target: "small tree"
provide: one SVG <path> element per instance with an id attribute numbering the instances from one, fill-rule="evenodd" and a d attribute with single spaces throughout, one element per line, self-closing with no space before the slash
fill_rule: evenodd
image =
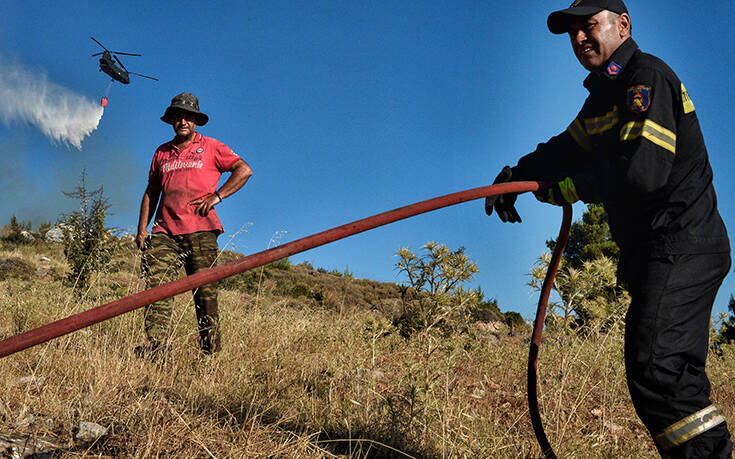
<path id="1" fill-rule="evenodd" d="M 80 209 L 63 216 L 60 226 L 64 234 L 64 253 L 71 270 L 67 279 L 73 284 L 77 293 L 81 294 L 89 286 L 89 279 L 92 273 L 98 271 L 110 261 L 112 249 L 112 237 L 105 227 L 105 220 L 109 206 L 107 199 L 103 195 L 103 186 L 92 192 L 88 191 L 86 185 L 86 170 L 83 169 L 79 183 L 75 190 L 71 192 L 62 192 L 65 196 L 80 200 Z"/>
<path id="2" fill-rule="evenodd" d="M 399 258 L 395 268 L 407 275 L 409 284 L 415 293 L 409 300 L 404 293 L 404 311 L 398 322 L 403 335 L 407 336 L 415 331 L 429 329 L 444 322 L 469 302 L 478 302 L 482 300 L 480 292 L 463 289 L 461 284 L 471 279 L 480 270 L 465 253 L 465 247 L 452 251 L 445 245 L 429 241 L 424 247 L 425 255 L 417 255 L 406 247 L 400 249 L 395 253 Z"/>
<path id="3" fill-rule="evenodd" d="M 26 222 L 18 221 L 15 215 L 12 215 L 9 224 L 4 227 L 3 230 L 2 241 L 14 244 L 26 244 L 34 240 L 26 237 L 22 234 L 25 231 L 31 231 L 31 221 Z"/>

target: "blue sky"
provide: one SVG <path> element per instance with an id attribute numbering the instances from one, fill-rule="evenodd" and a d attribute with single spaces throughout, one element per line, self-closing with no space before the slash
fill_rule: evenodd
<path id="1" fill-rule="evenodd" d="M 451 192 L 489 184 L 501 168 L 534 149 L 536 144 L 563 130 L 576 115 L 587 93 L 581 84 L 586 74 L 573 56 L 567 37 L 551 35 L 545 27 L 549 11 L 566 7 L 569 1 L 486 2 L 482 1 L 432 1 L 84 2 L 0 2 L 0 60 L 21 66 L 94 101 L 108 89 L 109 77 L 99 72 L 92 35 L 113 51 L 140 52 L 142 57 L 121 57 L 129 70 L 158 77 L 159 82 L 134 77 L 131 85 L 112 84 L 108 105 L 96 131 L 83 141 L 81 150 L 51 141 L 30 124 L 8 120 L 0 123 L 0 176 L 5 194 L 0 206 L 0 223 L 8 222 L 12 214 L 38 225 L 76 207 L 60 190 L 73 190 L 84 167 L 91 187 L 103 185 L 112 205 L 109 225 L 134 230 L 153 150 L 174 134 L 159 118 L 175 93 L 193 91 L 211 122 L 199 131 L 227 143 L 253 167 L 255 174 L 247 186 L 217 209 L 227 230 L 219 245 L 248 254 L 267 249 L 276 233 L 286 231 L 282 243 L 390 209 Z M 525 285 L 530 266 L 558 231 L 562 211 L 525 196 L 518 199 L 522 225 L 501 224 L 496 217 L 486 218 L 479 200 L 393 224 L 292 257 L 292 262 L 310 261 L 314 266 L 353 272 L 356 277 L 395 282 L 404 281 L 394 269 L 396 250 L 405 245 L 417 250 L 430 239 L 456 248 L 462 245 L 481 269 L 471 287 L 479 286 L 505 310 L 514 310 L 531 319 L 537 299 Z M 735 53 L 733 42 L 735 3 L 720 2 L 716 13 L 679 0 L 663 2 L 629 2 L 634 37 L 643 50 L 664 58 L 684 82 L 696 106 L 713 166 L 721 213 L 731 233 L 735 232 L 733 162 L 735 117 L 730 107 L 735 87 L 730 83 Z M 735 283 L 730 273 L 717 297 L 716 310 L 724 311 Z M 574 212 L 578 218 L 585 207 L 577 205 Z"/>

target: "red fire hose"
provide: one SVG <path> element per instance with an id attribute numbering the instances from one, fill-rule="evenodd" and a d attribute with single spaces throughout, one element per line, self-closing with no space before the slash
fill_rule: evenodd
<path id="1" fill-rule="evenodd" d="M 536 314 L 530 347 L 528 363 L 527 382 L 527 389 L 529 412 L 536 437 L 545 457 L 549 459 L 556 459 L 556 456 L 545 434 L 539 410 L 537 392 L 537 370 L 538 356 L 548 301 L 553 285 L 554 279 L 560 263 L 568 238 L 571 224 L 572 212 L 572 206 L 568 205 L 563 207 L 563 221 L 542 287 Z"/>
<path id="2" fill-rule="evenodd" d="M 359 220 L 293 241 L 144 291 L 94 308 L 0 341 L 0 358 L 117 316 L 155 302 L 266 264 L 343 238 L 400 220 L 438 209 L 481 198 L 509 193 L 534 192 L 544 187 L 540 182 L 510 182 L 461 191 L 412 204 Z M 529 404 L 534 430 L 542 450 L 547 457 L 555 457 L 543 431 L 536 399 L 536 366 L 546 305 L 560 257 L 565 245 L 571 218 L 571 209 L 568 205 L 564 210 L 564 221 L 552 260 L 548 270 L 537 312 L 529 358 Z"/>

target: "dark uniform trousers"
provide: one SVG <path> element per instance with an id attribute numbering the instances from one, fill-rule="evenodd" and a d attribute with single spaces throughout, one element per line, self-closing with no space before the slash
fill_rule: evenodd
<path id="1" fill-rule="evenodd" d="M 710 314 L 717 290 L 730 268 L 730 253 L 650 256 L 639 254 L 628 282 L 632 299 L 626 321 L 625 358 L 629 390 L 638 415 L 653 435 L 657 446 L 664 457 L 679 458 L 731 458 L 732 445 L 726 423 L 710 400 L 710 385 L 705 369 L 708 346 Z"/>
<path id="2" fill-rule="evenodd" d="M 185 268 L 186 274 L 190 275 L 213 267 L 216 261 L 218 249 L 216 232 L 208 231 L 195 232 L 195 233 L 172 236 L 162 233 L 154 233 L 148 243 L 142 257 L 142 269 L 148 289 L 173 280 L 177 277 L 181 267 Z M 216 282 L 201 287 L 193 291 L 201 348 L 204 353 L 211 353 L 218 351 L 220 347 L 219 321 Z M 169 338 L 173 297 L 146 306 L 144 312 L 145 332 L 154 349 L 164 345 Z"/>

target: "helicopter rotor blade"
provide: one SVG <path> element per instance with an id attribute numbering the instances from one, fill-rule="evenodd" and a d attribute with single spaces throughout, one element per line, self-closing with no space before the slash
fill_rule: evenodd
<path id="1" fill-rule="evenodd" d="M 113 55 L 113 56 L 118 63 L 122 68 L 124 70 L 129 73 L 122 62 L 120 60 L 116 55 Z"/>
<path id="2" fill-rule="evenodd" d="M 92 56 L 96 56 L 104 54 L 104 52 L 100 52 L 98 53 L 92 54 Z"/>
<path id="3" fill-rule="evenodd" d="M 132 53 L 122 52 L 113 51 L 110 53 L 115 54 L 125 55 L 132 56 L 141 56 L 141 54 Z"/>
<path id="4" fill-rule="evenodd" d="M 97 40 L 93 37 L 89 37 L 94 41 L 106 51 L 110 51 L 108 49 Z"/>
<path id="5" fill-rule="evenodd" d="M 133 72 L 128 72 L 128 73 L 142 77 L 150 79 L 157 81 L 160 81 L 157 78 L 141 74 Z"/>

